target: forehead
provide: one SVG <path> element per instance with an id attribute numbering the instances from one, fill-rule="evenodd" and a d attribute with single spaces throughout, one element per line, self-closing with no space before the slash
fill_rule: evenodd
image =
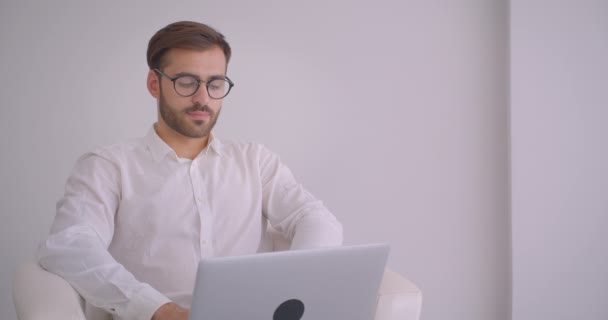
<path id="1" fill-rule="evenodd" d="M 202 78 L 213 75 L 225 75 L 227 65 L 223 50 L 218 47 L 213 47 L 206 50 L 196 50 L 176 48 L 170 49 L 164 57 L 164 71 L 168 73 L 190 73 L 198 76 Z"/>

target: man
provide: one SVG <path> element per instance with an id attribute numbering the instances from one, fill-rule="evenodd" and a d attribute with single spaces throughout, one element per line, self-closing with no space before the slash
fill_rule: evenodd
<path id="1" fill-rule="evenodd" d="M 39 261 L 44 268 L 61 276 L 71 283 L 90 305 L 104 309 L 118 319 L 187 319 L 198 261 L 204 257 L 249 254 L 272 250 L 272 241 L 266 231 L 268 224 L 292 241 L 292 249 L 339 245 L 342 241 L 342 228 L 334 216 L 296 181 L 288 168 L 282 164 L 277 156 L 260 145 L 219 141 L 212 133 L 224 100 L 234 84 L 226 75 L 231 50 L 223 35 L 206 25 L 193 22 L 176 22 L 158 31 L 150 40 L 147 53 L 148 66 L 147 86 L 150 93 L 158 101 L 158 121 L 143 138 L 98 149 L 81 157 L 77 162 L 66 184 L 65 196 L 58 202 L 57 213 L 48 238 L 40 248 Z"/>

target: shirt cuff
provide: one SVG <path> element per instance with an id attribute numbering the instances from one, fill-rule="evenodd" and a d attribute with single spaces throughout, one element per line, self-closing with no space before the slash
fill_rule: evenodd
<path id="1" fill-rule="evenodd" d="M 171 300 L 147 284 L 136 294 L 135 294 L 126 306 L 123 313 L 119 315 L 121 319 L 130 320 L 150 320 L 159 307 L 167 303 L 171 302 Z"/>

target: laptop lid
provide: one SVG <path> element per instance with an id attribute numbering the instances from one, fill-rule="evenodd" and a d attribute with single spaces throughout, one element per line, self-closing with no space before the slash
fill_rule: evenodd
<path id="1" fill-rule="evenodd" d="M 329 319 L 370 320 L 374 318 L 378 290 L 383 274 L 390 247 L 385 244 L 371 244 L 369 245 L 347 246 L 318 249 L 274 252 L 251 255 L 204 259 L 199 263 L 189 320 L 233 320 L 237 319 L 260 320 L 320 320 Z"/>

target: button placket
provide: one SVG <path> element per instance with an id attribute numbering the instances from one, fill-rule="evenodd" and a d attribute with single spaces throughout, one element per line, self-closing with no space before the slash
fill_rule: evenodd
<path id="1" fill-rule="evenodd" d="M 195 159 L 190 169 L 190 176 L 192 183 L 195 201 L 200 223 L 200 230 L 199 241 L 201 257 L 211 256 L 213 251 L 211 245 L 210 237 L 211 235 L 212 216 L 210 213 L 208 204 L 204 196 L 207 193 L 199 163 L 200 159 Z"/>

